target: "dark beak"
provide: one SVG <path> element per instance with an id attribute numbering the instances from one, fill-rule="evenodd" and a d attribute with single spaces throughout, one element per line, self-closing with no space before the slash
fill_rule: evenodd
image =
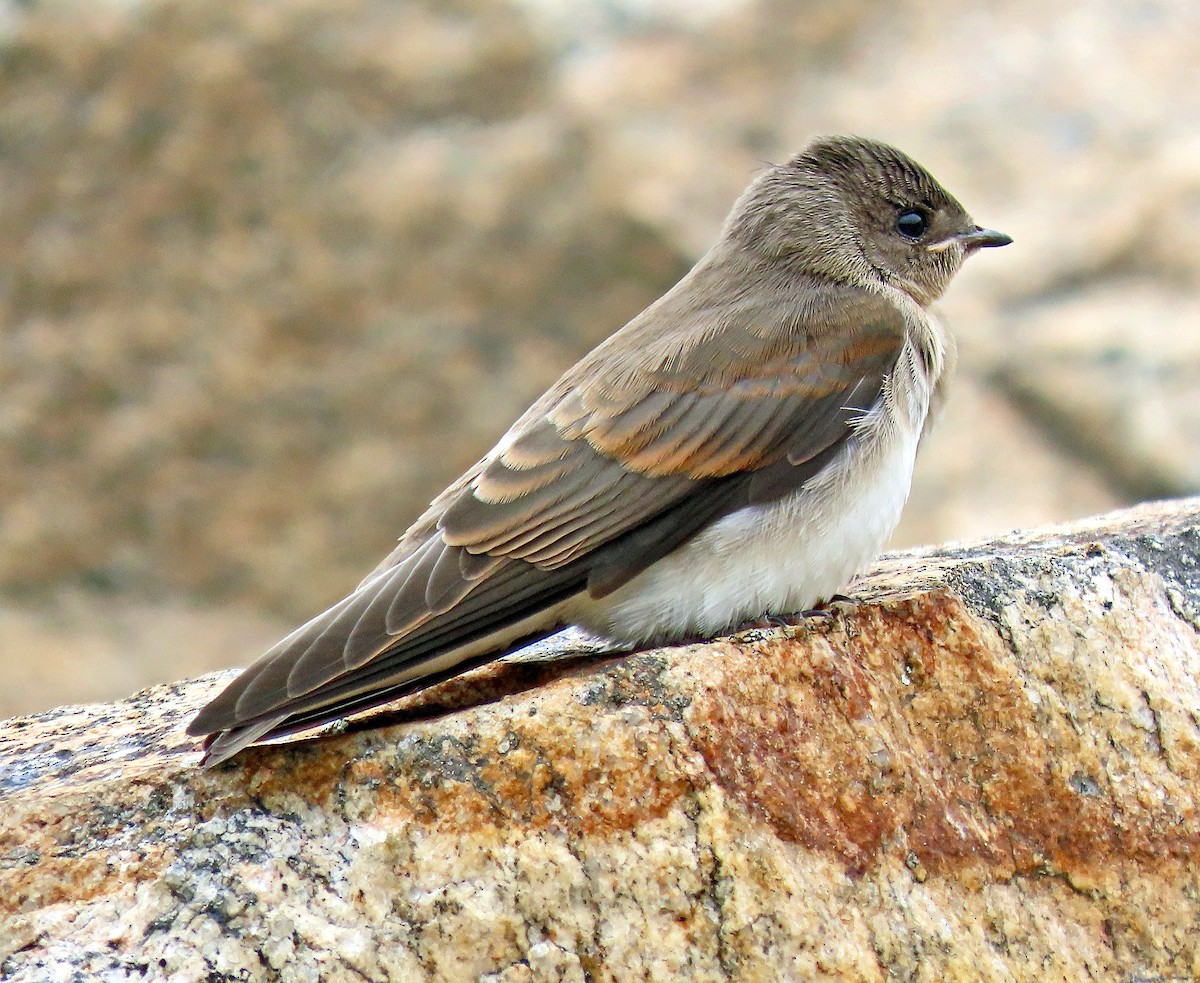
<path id="1" fill-rule="evenodd" d="M 1011 244 L 1013 240 L 1009 236 L 994 230 L 977 227 L 971 232 L 961 234 L 956 237 L 961 244 L 968 249 L 987 247 L 997 247 Z"/>

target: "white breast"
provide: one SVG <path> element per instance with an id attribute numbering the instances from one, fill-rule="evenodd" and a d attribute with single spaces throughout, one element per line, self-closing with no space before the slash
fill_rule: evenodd
<path id="1" fill-rule="evenodd" d="M 723 518 L 606 598 L 596 601 L 583 597 L 568 604 L 567 618 L 596 633 L 627 642 L 646 642 L 690 635 L 707 636 L 761 615 L 806 611 L 838 591 L 877 556 L 896 527 L 909 492 L 917 446 L 929 402 L 929 387 L 919 383 L 915 389 L 903 385 L 907 398 L 885 398 L 864 420 L 857 439 L 798 492 L 769 505 L 744 508 Z"/>

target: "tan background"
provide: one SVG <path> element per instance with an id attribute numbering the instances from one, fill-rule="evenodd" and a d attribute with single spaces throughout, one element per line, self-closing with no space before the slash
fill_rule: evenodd
<path id="1" fill-rule="evenodd" d="M 144 684 L 249 661 L 262 646 L 357 583 L 429 497 L 486 448 L 559 371 L 670 285 L 711 241 L 730 203 L 763 162 L 784 159 L 815 132 L 856 132 L 890 139 L 929 166 L 983 223 L 1011 233 L 1017 244 L 972 260 L 942 307 L 962 342 L 961 376 L 947 415 L 923 456 L 898 545 L 980 535 L 1200 488 L 1200 7 L 1192 0 L 1138 3 L 995 0 L 989 4 L 754 0 L 681 3 L 429 2 L 50 2 L 0 13 L 0 714 L 119 695 Z"/>

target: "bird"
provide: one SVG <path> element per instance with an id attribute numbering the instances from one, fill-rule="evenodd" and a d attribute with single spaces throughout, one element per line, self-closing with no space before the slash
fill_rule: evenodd
<path id="1" fill-rule="evenodd" d="M 753 619 L 812 610 L 831 598 L 878 555 L 897 525 L 909 492 L 917 449 L 942 405 L 957 356 L 953 335 L 931 308 L 969 255 L 1013 241 L 1005 234 L 980 226 L 925 168 L 894 146 L 859 136 L 816 137 L 788 162 L 764 168 L 735 202 L 714 245 L 675 286 L 568 369 L 506 432 L 489 452 L 440 494 L 353 592 L 279 641 L 198 712 L 186 731 L 205 740 L 202 764 L 212 767 L 252 745 L 318 727 L 427 687 L 572 625 L 624 645 L 647 645 L 719 634 Z"/>

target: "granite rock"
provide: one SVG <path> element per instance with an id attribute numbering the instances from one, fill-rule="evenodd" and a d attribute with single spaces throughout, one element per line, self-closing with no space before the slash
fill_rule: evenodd
<path id="1" fill-rule="evenodd" d="M 65 979 L 549 981 L 656 980 L 905 980 L 1188 979 L 1200 975 L 1200 884 L 1193 858 L 1200 836 L 1200 499 L 1150 506 L 988 542 L 888 555 L 854 590 L 861 603 L 830 616 L 677 647 L 618 655 L 564 642 L 561 661 L 496 664 L 319 739 L 252 751 L 220 769 L 203 771 L 183 723 L 229 676 L 225 674 L 153 688 L 118 703 L 64 708 L 0 724 L 0 976 L 15 983 Z"/>

